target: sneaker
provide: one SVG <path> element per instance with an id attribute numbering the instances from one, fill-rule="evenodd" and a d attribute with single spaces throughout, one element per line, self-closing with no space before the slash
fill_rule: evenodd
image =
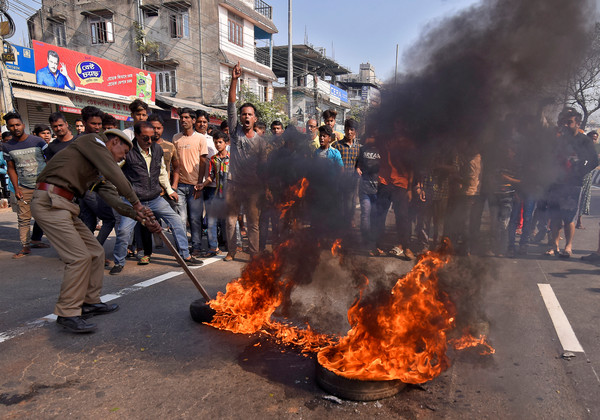
<path id="1" fill-rule="evenodd" d="M 123 265 L 115 264 L 111 269 L 109 273 L 111 275 L 115 275 L 120 274 L 124 267 Z"/>
<path id="2" fill-rule="evenodd" d="M 150 257 L 148 256 L 144 256 L 140 258 L 137 264 L 140 265 L 148 265 L 150 262 Z"/>
<path id="3" fill-rule="evenodd" d="M 184 260 L 187 266 L 199 266 L 203 265 L 203 261 L 196 258 L 197 257 L 191 256 L 189 258 Z"/>
<path id="4" fill-rule="evenodd" d="M 215 250 L 210 250 L 206 252 L 201 256 L 204 258 L 208 258 L 217 256 L 221 254 L 221 252 L 218 248 Z"/>

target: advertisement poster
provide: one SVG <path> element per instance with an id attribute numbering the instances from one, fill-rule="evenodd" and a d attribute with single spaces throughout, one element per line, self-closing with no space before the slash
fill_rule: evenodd
<path id="1" fill-rule="evenodd" d="M 64 89 L 68 92 L 86 94 L 99 94 L 128 102 L 138 98 L 153 106 L 155 99 L 155 73 L 116 63 L 112 61 L 33 40 L 32 42 L 35 60 L 35 75 L 37 84 L 47 86 Z"/>
<path id="2" fill-rule="evenodd" d="M 9 78 L 35 83 L 35 68 L 33 51 L 31 48 L 27 48 L 20 46 L 4 43 L 4 52 L 12 52 L 15 56 L 15 61 L 5 62 Z M 8 50 L 10 47 L 11 51 Z"/>

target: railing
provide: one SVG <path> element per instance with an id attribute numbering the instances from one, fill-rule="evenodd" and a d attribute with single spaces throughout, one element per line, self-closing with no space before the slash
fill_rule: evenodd
<path id="1" fill-rule="evenodd" d="M 261 14 L 269 19 L 272 19 L 272 6 L 271 6 L 262 0 L 255 0 L 255 4 L 254 9 Z"/>
<path id="2" fill-rule="evenodd" d="M 264 48 L 255 48 L 255 61 L 268 67 L 270 67 L 270 54 L 268 49 Z"/>

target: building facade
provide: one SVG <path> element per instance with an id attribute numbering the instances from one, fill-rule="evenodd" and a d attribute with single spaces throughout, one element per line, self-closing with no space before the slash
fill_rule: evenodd
<path id="1" fill-rule="evenodd" d="M 272 98 L 272 84 L 276 77 L 271 68 L 272 35 L 278 31 L 272 20 L 272 7 L 261 0 L 127 0 L 119 2 L 100 0 L 42 0 L 42 8 L 28 20 L 30 38 L 154 72 L 156 76 L 156 104 L 176 107 L 192 105 L 223 106 L 227 100 L 226 94 L 232 67 L 239 62 L 243 70 L 242 81 L 263 100 Z"/>

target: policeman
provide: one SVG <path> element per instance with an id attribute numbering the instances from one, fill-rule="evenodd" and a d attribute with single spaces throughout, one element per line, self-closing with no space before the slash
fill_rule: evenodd
<path id="1" fill-rule="evenodd" d="M 81 135 L 50 161 L 38 177 L 32 203 L 32 212 L 35 219 L 45 232 L 48 239 L 65 265 L 63 280 L 59 297 L 54 312 L 57 316 L 57 324 L 72 332 L 81 333 L 96 330 L 96 325 L 86 322 L 85 318 L 117 311 L 119 305 L 102 303 L 100 299 L 104 270 L 104 250 L 92 233 L 78 217 L 79 207 L 74 199 L 81 198 L 90 187 L 95 184 L 94 190 L 112 207 L 121 214 L 144 223 L 151 231 L 158 232 L 160 227 L 151 211 L 142 205 L 117 163 L 121 161 L 133 146 L 129 137 L 117 128 L 100 133 L 93 133 Z M 120 195 L 126 198 L 130 205 L 120 200 Z M 98 182 L 101 175 L 105 181 Z"/>

